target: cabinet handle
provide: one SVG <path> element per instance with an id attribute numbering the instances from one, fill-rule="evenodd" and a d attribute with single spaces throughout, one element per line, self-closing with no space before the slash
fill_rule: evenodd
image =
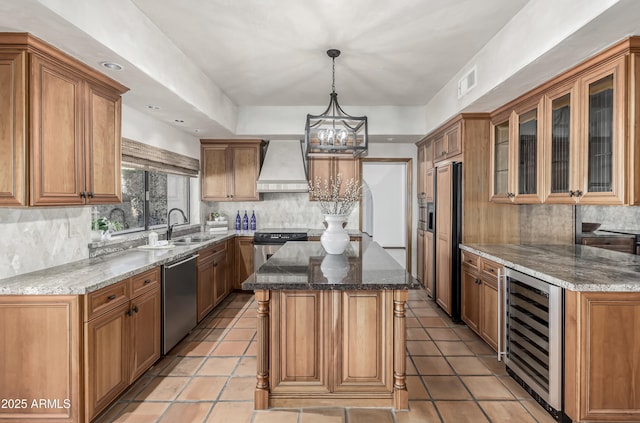
<path id="1" fill-rule="evenodd" d="M 128 316 L 132 316 L 132 312 L 131 309 L 128 309 L 125 314 Z"/>
<path id="2" fill-rule="evenodd" d="M 489 268 L 489 272 L 494 273 L 494 269 L 493 268 Z"/>
<path id="3" fill-rule="evenodd" d="M 111 301 L 115 299 L 116 299 L 117 296 L 114 294 L 112 294 L 107 297 L 107 301 Z"/>
<path id="4" fill-rule="evenodd" d="M 85 191 L 81 191 L 80 193 L 80 197 L 82 198 L 86 198 L 86 193 Z"/>
<path id="5" fill-rule="evenodd" d="M 581 190 L 577 190 L 575 193 L 576 196 L 579 197 L 583 196 L 583 192 Z"/>
<path id="6" fill-rule="evenodd" d="M 572 190 L 569 191 L 569 196 L 572 197 L 575 195 L 576 195 L 574 191 Z"/>
<path id="7" fill-rule="evenodd" d="M 150 279 L 149 279 L 145 279 L 147 280 L 144 280 L 143 284 L 146 285 L 152 282 L 151 281 Z"/>
<path id="8" fill-rule="evenodd" d="M 87 196 L 90 198 L 94 198 L 94 193 L 90 191 L 90 192 L 87 193 Z"/>
<path id="9" fill-rule="evenodd" d="M 140 312 L 139 311 L 139 309 L 137 305 L 134 305 L 133 307 L 133 311 L 136 313 Z"/>

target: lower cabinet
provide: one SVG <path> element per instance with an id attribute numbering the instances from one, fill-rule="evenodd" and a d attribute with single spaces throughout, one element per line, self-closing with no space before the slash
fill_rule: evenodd
<path id="1" fill-rule="evenodd" d="M 84 323 L 84 382 L 85 420 L 91 420 L 101 412 L 160 357 L 160 327 L 161 323 L 160 270 L 156 268 L 89 294 L 85 298 L 87 317 Z M 126 293 L 121 296 L 113 291 Z M 100 313 L 92 312 L 99 309 Z"/>
<path id="2" fill-rule="evenodd" d="M 197 320 L 199 322 L 211 312 L 215 305 L 222 301 L 230 291 L 228 288 L 229 284 L 227 277 L 227 242 L 221 242 L 200 250 L 197 260 Z"/>
<path id="3" fill-rule="evenodd" d="M 421 229 L 417 229 L 417 266 L 416 275 L 419 282 L 424 286 L 426 282 L 425 279 L 425 260 L 426 256 L 425 249 L 425 231 Z"/>
<path id="4" fill-rule="evenodd" d="M 213 283 L 214 287 L 213 294 L 213 301 L 215 306 L 222 301 L 229 293 L 226 272 L 226 244 L 225 244 L 225 249 L 214 254 L 213 259 Z"/>
<path id="5" fill-rule="evenodd" d="M 502 323 L 498 311 L 498 273 L 499 265 L 483 258 L 476 256 L 465 251 L 462 255 L 461 290 L 461 297 L 462 307 L 461 314 L 462 320 L 490 346 L 497 351 L 498 347 L 498 327 Z"/>
<path id="6" fill-rule="evenodd" d="M 241 285 L 250 275 L 254 273 L 254 242 L 252 236 L 241 236 L 236 237 L 235 262 L 235 272 L 236 282 L 235 289 L 241 289 Z"/>

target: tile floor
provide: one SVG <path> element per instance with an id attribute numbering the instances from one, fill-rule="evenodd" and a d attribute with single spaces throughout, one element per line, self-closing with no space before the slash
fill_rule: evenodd
<path id="1" fill-rule="evenodd" d="M 407 315 L 407 381 L 410 399 L 410 410 L 396 411 L 385 408 L 320 408 L 253 410 L 253 394 L 256 367 L 255 316 L 256 304 L 252 294 L 235 292 L 201 322 L 195 330 L 133 385 L 97 422 L 184 423 L 404 423 L 527 422 L 552 423 L 553 419 L 518 385 L 505 373 L 504 366 L 495 359 L 494 352 L 465 325 L 454 324 L 438 307 L 428 300 L 425 291 L 412 291 L 409 296 Z"/>

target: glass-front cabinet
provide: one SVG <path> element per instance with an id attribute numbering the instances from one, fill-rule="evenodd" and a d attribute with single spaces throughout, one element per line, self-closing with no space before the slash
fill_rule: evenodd
<path id="1" fill-rule="evenodd" d="M 513 116 L 514 122 L 513 143 L 514 147 L 512 151 L 515 166 L 513 174 L 514 180 L 512 184 L 512 197 L 516 203 L 542 203 L 542 188 L 543 143 L 541 137 L 543 130 L 540 110 L 542 110 L 542 99 L 532 102 L 527 102 L 517 107 Z"/>
<path id="2" fill-rule="evenodd" d="M 510 145 L 512 137 L 510 135 L 511 130 L 510 119 L 511 113 L 504 113 L 493 117 L 491 127 L 491 155 L 492 159 L 491 164 L 491 201 L 496 202 L 512 202 L 514 195 L 511 189 L 510 176 L 511 174 Z"/>

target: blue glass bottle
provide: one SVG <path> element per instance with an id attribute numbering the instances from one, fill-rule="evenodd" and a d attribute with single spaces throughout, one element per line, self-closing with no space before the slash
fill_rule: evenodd
<path id="1" fill-rule="evenodd" d="M 241 218 L 238 210 L 237 212 L 235 226 L 236 231 L 239 232 L 241 229 Z"/>
<path id="2" fill-rule="evenodd" d="M 252 211 L 252 217 L 251 215 L 250 225 L 251 231 L 256 231 L 256 218 L 255 213 L 256 212 Z"/>
<path id="3" fill-rule="evenodd" d="M 242 227 L 244 231 L 248 231 L 249 227 L 249 219 L 248 217 L 246 209 L 243 217 L 242 220 Z"/>

